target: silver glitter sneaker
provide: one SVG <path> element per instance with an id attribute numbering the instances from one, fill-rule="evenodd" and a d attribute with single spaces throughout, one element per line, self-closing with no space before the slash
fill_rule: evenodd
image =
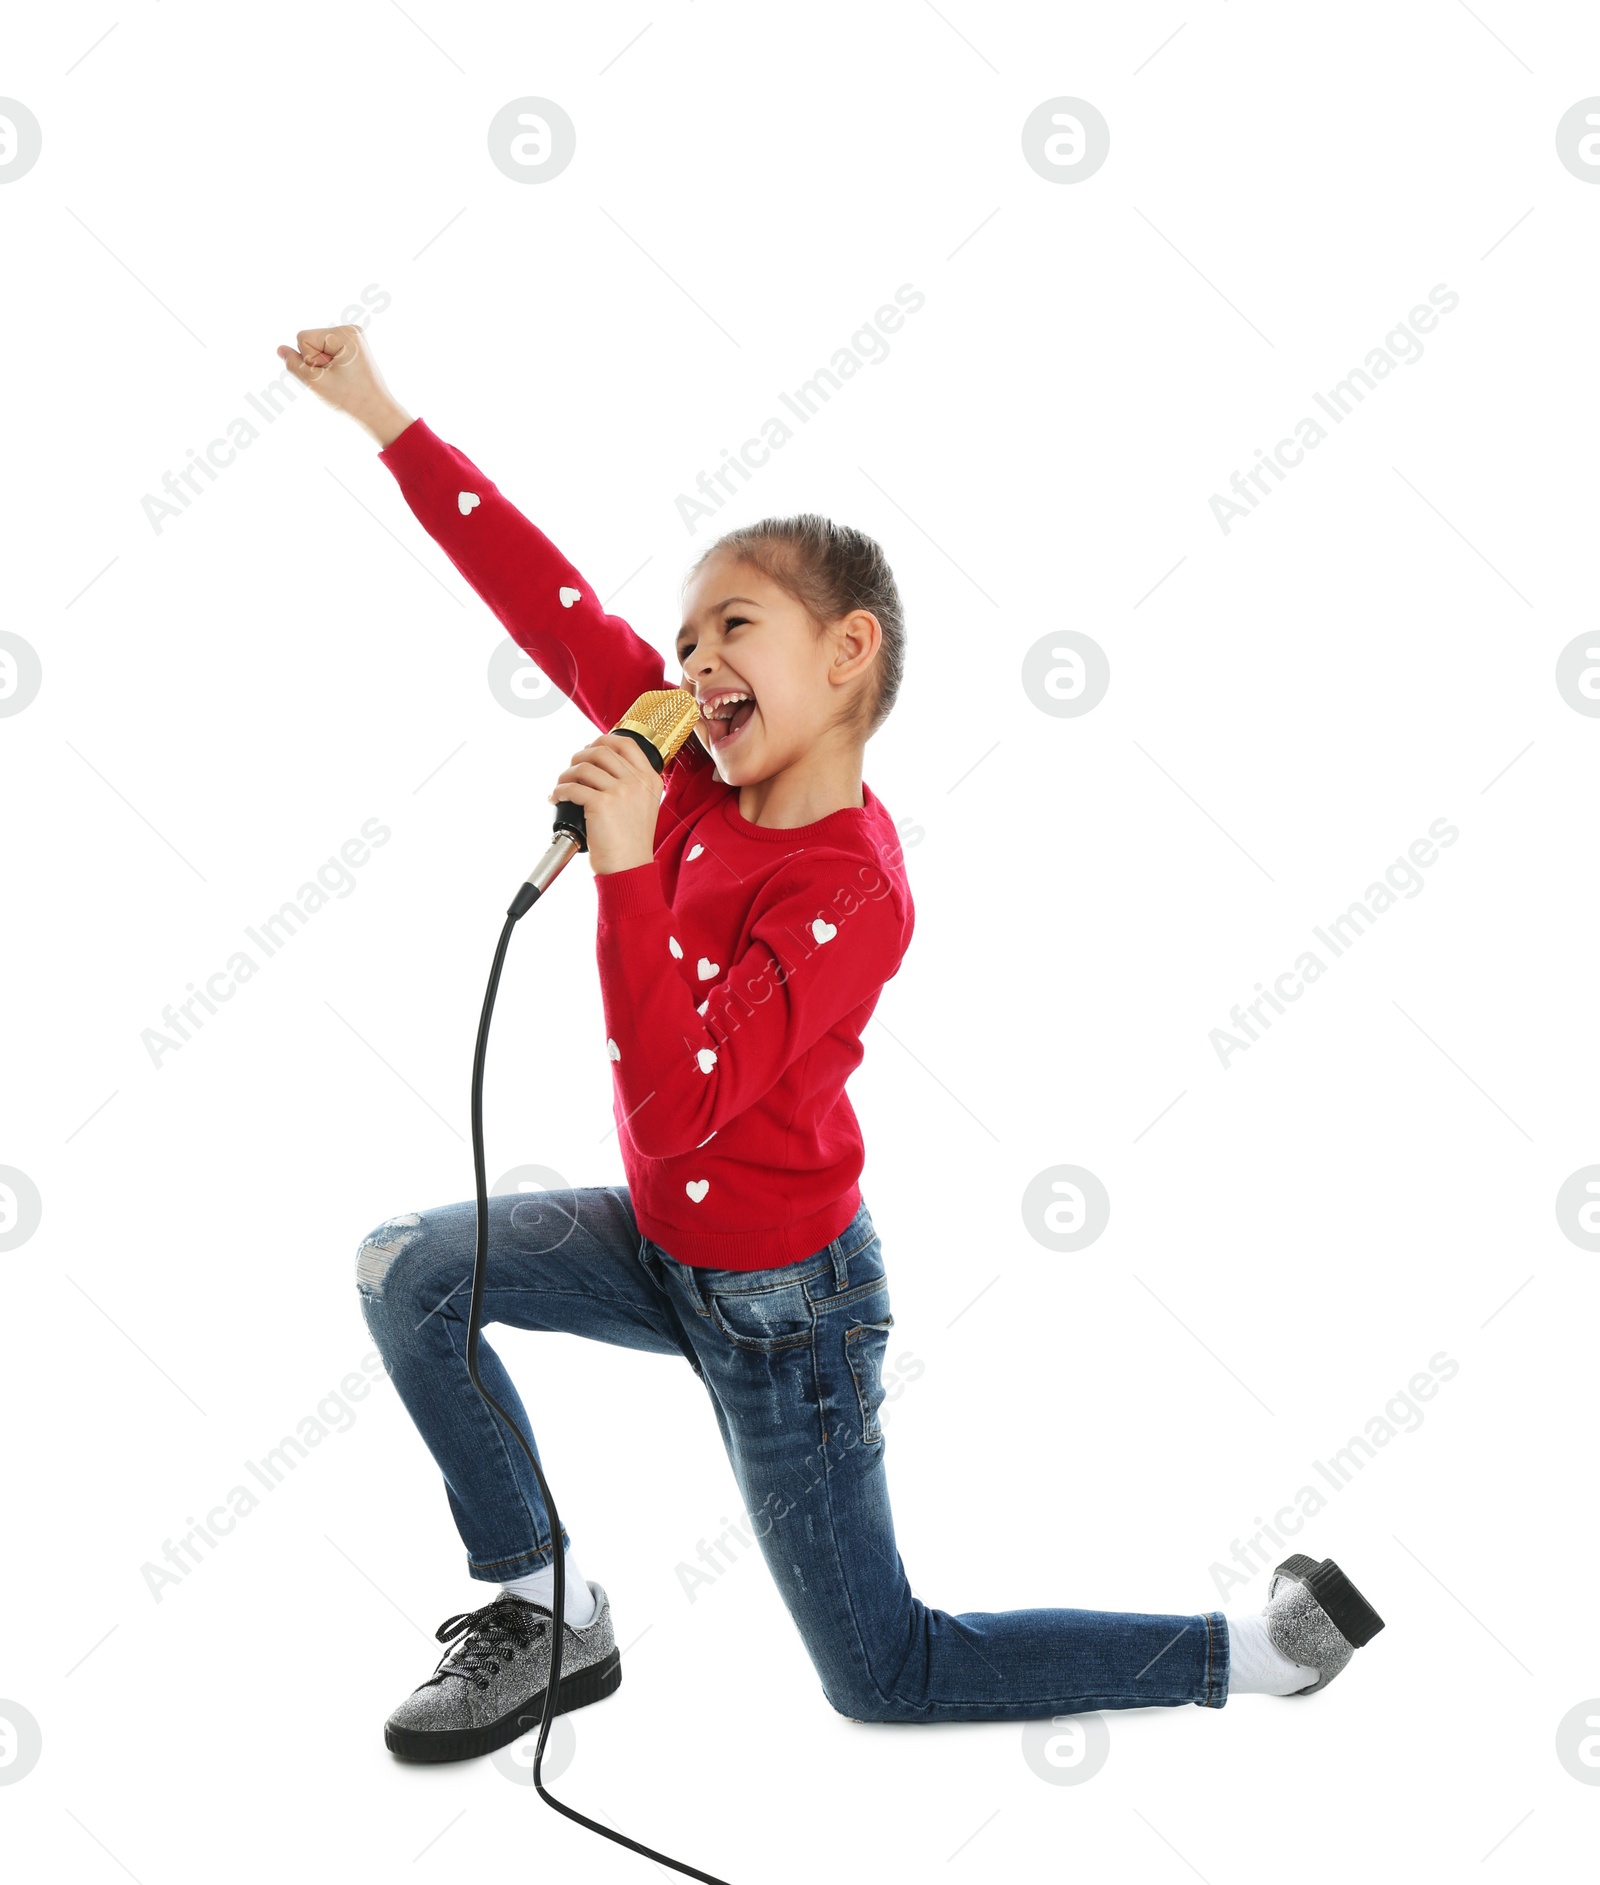
<path id="1" fill-rule="evenodd" d="M 385 1723 L 385 1744 L 399 1759 L 437 1763 L 472 1758 L 506 1745 L 542 1721 L 549 1675 L 551 1609 L 503 1592 L 476 1611 L 450 1616 L 435 1632 L 439 1641 L 450 1643 L 434 1674 L 401 1703 Z M 584 1629 L 564 1628 L 557 1713 L 569 1712 L 613 1693 L 620 1686 L 620 1664 L 607 1594 L 601 1584 L 588 1580 L 598 1608 Z"/>
<path id="2" fill-rule="evenodd" d="M 1354 1652 L 1385 1627 L 1383 1620 L 1333 1560 L 1316 1561 L 1303 1554 L 1293 1554 L 1274 1568 L 1264 1611 L 1268 1636 L 1280 1653 L 1298 1664 L 1319 1670 L 1317 1681 L 1291 1693 L 1304 1696 L 1325 1687 L 1346 1666 Z"/>

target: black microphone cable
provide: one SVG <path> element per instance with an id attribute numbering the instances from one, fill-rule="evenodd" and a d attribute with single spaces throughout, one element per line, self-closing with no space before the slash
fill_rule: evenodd
<path id="1" fill-rule="evenodd" d="M 468 1373 L 477 1392 L 515 1437 L 535 1475 L 545 1504 L 554 1553 L 554 1598 L 550 1637 L 551 1659 L 543 1715 L 533 1761 L 533 1784 L 546 1804 L 594 1832 L 707 1885 L 727 1885 L 727 1881 L 672 1858 L 595 1821 L 550 1794 L 541 1779 L 541 1766 L 559 1689 L 564 1622 L 565 1573 L 560 1520 L 540 1463 L 518 1425 L 486 1388 L 478 1373 L 477 1356 L 488 1255 L 488 1208 L 482 1112 L 482 1089 L 489 1029 L 500 978 L 512 931 L 571 857 L 587 849 L 582 807 L 564 800 L 557 805 L 557 838 L 508 908 L 490 972 L 477 1035 L 472 1075 L 471 1122 L 476 1192 L 476 1243 L 467 1344 Z M 639 742 L 660 772 L 664 763 L 652 744 L 640 737 Z"/>

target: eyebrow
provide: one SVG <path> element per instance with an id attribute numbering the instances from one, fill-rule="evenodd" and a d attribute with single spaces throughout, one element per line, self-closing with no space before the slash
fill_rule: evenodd
<path id="1" fill-rule="evenodd" d="M 742 603 L 752 607 L 762 606 L 750 598 L 731 596 L 714 605 L 710 605 L 704 613 L 713 616 L 735 602 Z M 684 624 L 677 637 L 680 642 L 685 634 L 692 632 L 690 624 Z"/>

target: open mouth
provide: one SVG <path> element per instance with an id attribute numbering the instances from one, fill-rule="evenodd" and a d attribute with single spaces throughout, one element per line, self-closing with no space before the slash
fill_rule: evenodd
<path id="1" fill-rule="evenodd" d="M 719 751 L 726 748 L 737 739 L 753 717 L 756 703 L 751 695 L 729 696 L 716 702 L 710 712 L 703 715 L 707 730 L 707 736 L 713 749 Z"/>

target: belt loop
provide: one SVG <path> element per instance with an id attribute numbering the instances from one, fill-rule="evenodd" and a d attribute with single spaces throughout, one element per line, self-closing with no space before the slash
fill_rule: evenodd
<path id="1" fill-rule="evenodd" d="M 830 1247 L 832 1257 L 837 1293 L 842 1294 L 848 1287 L 848 1260 L 843 1250 L 843 1236 L 834 1239 Z"/>

